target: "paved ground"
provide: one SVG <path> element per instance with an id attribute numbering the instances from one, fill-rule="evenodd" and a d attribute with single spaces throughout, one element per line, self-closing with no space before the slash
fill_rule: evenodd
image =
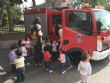
<path id="1" fill-rule="evenodd" d="M 77 71 L 77 67 L 72 67 L 74 68 L 63 75 L 60 74 L 60 72 L 59 63 L 57 62 L 52 65 L 52 67 L 54 71 L 53 73 L 49 74 L 45 72 L 44 72 L 42 67 L 36 66 L 32 63 L 30 66 L 26 66 L 26 78 L 24 82 L 22 83 L 79 83 L 80 77 L 79 73 Z M 9 45 L 14 42 L 15 44 L 16 42 L 17 41 L 13 39 L 13 38 L 11 39 L 0 40 L 0 83 L 14 83 L 15 78 L 16 79 L 15 75 L 10 72 L 10 67 L 8 58 L 9 46 Z M 90 76 L 88 80 L 89 82 L 87 83 L 110 83 L 110 62 L 109 64 L 110 60 L 108 59 L 107 59 L 97 62 L 92 61 L 91 64 L 92 64 L 93 72 L 91 76 Z M 17 36 L 15 36 L 16 38 L 17 40 L 18 39 Z M 3 67 L 3 71 L 2 69 Z"/>

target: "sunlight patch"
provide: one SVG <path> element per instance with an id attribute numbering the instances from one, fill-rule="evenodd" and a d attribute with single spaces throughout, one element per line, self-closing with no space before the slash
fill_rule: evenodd
<path id="1" fill-rule="evenodd" d="M 2 83 L 15 83 L 15 81 L 17 78 L 18 77 L 14 77 L 9 79 Z"/>
<path id="2" fill-rule="evenodd" d="M 3 71 L 4 70 L 2 66 L 0 66 L 0 70 Z"/>
<path id="3" fill-rule="evenodd" d="M 2 83 L 14 83 L 14 80 L 10 79 L 9 79 L 4 82 Z"/>
<path id="4" fill-rule="evenodd" d="M 5 71 L 4 72 L 0 72 L 0 76 L 7 74 Z"/>

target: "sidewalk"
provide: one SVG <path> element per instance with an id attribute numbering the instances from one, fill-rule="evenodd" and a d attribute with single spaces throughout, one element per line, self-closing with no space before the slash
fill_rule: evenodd
<path id="1" fill-rule="evenodd" d="M 24 37 L 25 35 L 25 33 L 17 33 L 13 32 L 13 33 L 6 34 L 4 35 L 0 35 L 0 41 L 4 41 L 13 40 L 17 40 Z"/>
<path id="2" fill-rule="evenodd" d="M 4 35 L 0 35 L 0 46 L 2 46 L 3 47 L 12 45 L 14 43 L 18 43 L 16 42 L 20 39 L 23 39 L 25 37 L 25 33 L 9 33 L 11 34 Z"/>

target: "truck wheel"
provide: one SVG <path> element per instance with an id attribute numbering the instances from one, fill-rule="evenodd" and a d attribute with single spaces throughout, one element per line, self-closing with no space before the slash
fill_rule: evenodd
<path id="1" fill-rule="evenodd" d="M 74 67 L 74 65 L 77 66 L 78 65 L 81 59 L 81 56 L 83 52 L 77 51 L 72 51 L 68 53 L 68 55 L 72 64 L 73 64 Z"/>

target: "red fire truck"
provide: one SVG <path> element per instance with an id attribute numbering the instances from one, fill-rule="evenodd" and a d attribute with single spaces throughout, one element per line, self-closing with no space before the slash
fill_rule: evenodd
<path id="1" fill-rule="evenodd" d="M 47 36 L 52 40 L 58 40 L 59 38 L 59 37 L 56 31 L 57 31 L 57 28 L 55 27 L 57 24 L 61 24 L 63 32 L 62 33 L 62 39 L 61 45 L 63 50 L 65 50 L 68 54 L 71 60 L 73 60 L 73 62 L 77 64 L 79 61 L 82 53 L 85 52 L 89 52 L 92 60 L 100 60 L 104 59 L 110 55 L 110 18 L 110 12 L 106 11 L 107 10 L 97 9 L 86 8 L 80 9 L 75 9 L 69 8 L 71 9 L 55 10 L 50 10 L 45 8 L 43 9 L 33 9 L 29 10 L 24 13 L 24 18 L 25 22 L 26 32 L 29 32 L 30 28 L 30 24 L 31 25 L 35 17 L 40 17 L 42 21 L 41 26 L 42 24 L 42 30 L 45 36 Z"/>

